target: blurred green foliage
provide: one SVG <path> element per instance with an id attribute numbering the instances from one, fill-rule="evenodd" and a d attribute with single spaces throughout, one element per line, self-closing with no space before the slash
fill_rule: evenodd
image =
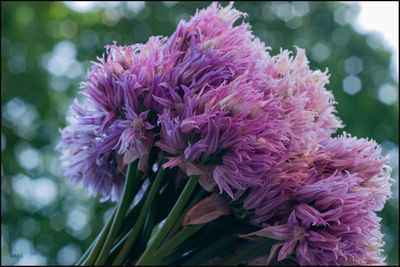
<path id="1" fill-rule="evenodd" d="M 89 198 L 86 191 L 68 183 L 62 176 L 57 152 L 53 149 L 59 138 L 58 129 L 65 126 L 65 114 L 92 61 L 105 52 L 104 46 L 115 41 L 119 44 L 129 44 L 146 41 L 150 35 L 171 35 L 180 19 L 189 19 L 197 8 L 206 7 L 210 2 L 124 2 L 93 3 L 31 2 L 1 2 L 1 8 L 1 72 L 2 126 L 1 130 L 2 176 L 1 188 L 2 264 L 72 264 L 88 246 L 101 227 L 112 206 L 108 203 L 99 204 L 98 199 Z M 386 241 L 385 250 L 390 264 L 398 264 L 398 84 L 390 67 L 391 54 L 375 35 L 358 33 L 352 26 L 358 11 L 357 5 L 315 2 L 238 2 L 234 6 L 250 15 L 245 19 L 253 26 L 254 33 L 272 48 L 271 54 L 275 54 L 282 48 L 293 50 L 295 45 L 305 48 L 313 68 L 324 70 L 328 66 L 331 77 L 328 88 L 333 91 L 337 101 L 338 113 L 346 125 L 345 131 L 357 136 L 373 138 L 382 144 L 384 154 L 390 154 L 395 182 L 393 187 L 394 197 L 380 214 L 384 218 L 382 223 Z"/>

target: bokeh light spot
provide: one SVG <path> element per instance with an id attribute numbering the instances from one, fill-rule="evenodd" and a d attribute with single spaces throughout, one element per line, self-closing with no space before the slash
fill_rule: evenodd
<path id="1" fill-rule="evenodd" d="M 74 209 L 70 212 L 69 213 L 67 219 L 67 227 L 68 227 L 75 231 L 81 231 L 85 226 L 88 222 L 89 219 L 87 215 L 80 209 Z"/>
<path id="2" fill-rule="evenodd" d="M 80 249 L 76 244 L 70 243 L 62 248 L 57 254 L 57 259 L 59 264 L 64 265 L 73 265 L 80 256 L 82 254 Z"/>
<path id="3" fill-rule="evenodd" d="M 350 95 L 353 95 L 357 93 L 361 90 L 361 81 L 358 77 L 354 76 L 347 76 L 343 81 L 343 90 Z"/>
<path id="4" fill-rule="evenodd" d="M 75 11 L 82 13 L 88 12 L 92 10 L 96 7 L 96 3 L 91 1 L 67 1 L 63 2 L 67 7 Z"/>
<path id="5" fill-rule="evenodd" d="M 342 46 L 346 45 L 349 41 L 350 37 L 348 31 L 345 29 L 341 27 L 342 28 L 339 28 L 334 31 L 333 32 L 331 38 L 332 42 L 333 42 L 337 45 Z"/>
<path id="6" fill-rule="evenodd" d="M 36 220 L 32 218 L 24 218 L 22 221 L 22 232 L 25 236 L 29 237 L 33 237 L 40 233 L 40 223 Z"/>
<path id="7" fill-rule="evenodd" d="M 24 149 L 17 155 L 18 161 L 21 167 L 23 167 L 25 169 L 30 170 L 39 167 L 39 166 L 41 163 L 41 158 L 40 154 L 36 149 L 30 148 L 29 147 Z"/>
<path id="8" fill-rule="evenodd" d="M 115 8 L 109 8 L 105 10 L 104 15 L 102 19 L 102 21 L 105 25 L 110 26 L 110 27 L 115 25 L 119 22 L 120 18 L 120 15 L 117 9 Z"/>
<path id="9" fill-rule="evenodd" d="M 330 46 L 327 44 L 323 42 L 319 42 L 313 46 L 311 50 L 311 55 L 312 57 L 315 61 L 320 62 L 324 61 L 329 58 L 331 52 L 330 50 Z"/>
<path id="10" fill-rule="evenodd" d="M 44 206 L 49 205 L 54 202 L 57 196 L 58 192 L 57 186 L 56 185 L 53 181 L 46 177 L 42 177 L 34 181 L 33 188 L 33 198 L 32 196 L 35 205 L 40 207 Z"/>
<path id="11" fill-rule="evenodd" d="M 126 2 L 127 8 L 130 12 L 129 11 L 127 16 L 128 18 L 132 18 L 134 17 L 139 13 L 145 8 L 145 1 L 128 1 L 130 2 Z"/>
<path id="12" fill-rule="evenodd" d="M 80 41 L 81 45 L 87 49 L 92 49 L 98 47 L 99 43 L 99 38 L 97 33 L 91 30 L 86 30 L 80 34 Z"/>
<path id="13" fill-rule="evenodd" d="M 362 71 L 363 67 L 363 63 L 361 59 L 355 56 L 353 56 L 345 60 L 344 65 L 345 70 L 348 74 L 355 75 Z"/>
<path id="14" fill-rule="evenodd" d="M 293 10 L 291 4 L 287 2 L 273 2 L 272 7 L 273 12 L 282 20 L 286 22 L 290 20 L 294 17 Z"/>
<path id="15" fill-rule="evenodd" d="M 378 96 L 380 101 L 385 104 L 387 105 L 391 105 L 397 103 L 398 101 L 398 97 L 399 93 L 398 88 L 396 89 L 393 85 L 389 84 L 385 84 L 379 88 Z"/>
<path id="16" fill-rule="evenodd" d="M 78 27 L 77 23 L 71 20 L 64 20 L 60 25 L 60 31 L 61 35 L 67 38 L 71 38 L 75 36 L 76 35 L 78 31 Z"/>
<path id="17" fill-rule="evenodd" d="M 69 84 L 69 80 L 63 77 L 57 76 L 52 76 L 50 79 L 50 88 L 56 91 L 60 91 L 58 92 L 64 91 L 67 89 L 70 83 Z"/>
<path id="18" fill-rule="evenodd" d="M 61 76 L 66 74 L 72 64 L 76 62 L 75 58 L 76 56 L 76 49 L 74 44 L 68 41 L 63 41 L 56 45 L 51 53 L 47 54 L 43 57 L 43 64 L 44 68 L 48 70 L 52 74 L 57 76 Z"/>
<path id="19" fill-rule="evenodd" d="M 166 6 L 171 8 L 171 7 L 175 6 L 178 2 L 179 1 L 162 1 L 162 5 L 163 4 Z"/>
<path id="20" fill-rule="evenodd" d="M 294 1 L 296 2 L 292 2 L 292 8 L 294 15 L 299 16 L 305 16 L 309 11 L 309 6 L 308 2 L 302 1 Z"/>

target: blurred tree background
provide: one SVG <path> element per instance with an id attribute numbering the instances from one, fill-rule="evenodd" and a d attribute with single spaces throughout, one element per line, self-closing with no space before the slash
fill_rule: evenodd
<path id="1" fill-rule="evenodd" d="M 147 41 L 150 35 L 171 35 L 180 19 L 189 19 L 198 8 L 206 7 L 210 2 L 123 2 L 94 3 L 54 2 L 1 2 L 1 90 L 2 112 L 1 141 L 2 163 L 1 202 L 1 236 L 2 264 L 72 264 L 80 256 L 100 230 L 113 205 L 109 203 L 99 203 L 98 199 L 89 198 L 85 191 L 69 183 L 60 172 L 59 156 L 54 148 L 59 139 L 59 129 L 65 126 L 65 114 L 92 61 L 105 52 L 104 46 L 115 41 L 121 45 Z M 271 54 L 276 54 L 281 47 L 293 50 L 295 45 L 305 48 L 313 68 L 324 70 L 328 68 L 331 75 L 328 89 L 332 90 L 338 103 L 338 113 L 346 125 L 346 131 L 359 137 L 370 137 L 382 144 L 384 154 L 390 155 L 395 183 L 393 187 L 394 197 L 380 214 L 385 235 L 385 251 L 389 264 L 398 264 L 398 107 L 398 79 L 390 66 L 391 53 L 377 36 L 360 34 L 352 26 L 359 10 L 359 6 L 338 3 L 276 2 L 237 2 L 235 7 L 250 14 L 246 20 L 253 26 L 254 34 L 272 48 Z"/>

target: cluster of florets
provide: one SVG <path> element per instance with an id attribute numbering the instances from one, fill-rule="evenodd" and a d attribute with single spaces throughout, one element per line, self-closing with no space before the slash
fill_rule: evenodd
<path id="1" fill-rule="evenodd" d="M 327 71 L 310 71 L 304 49 L 297 48 L 296 56 L 285 50 L 271 57 L 266 46 L 251 33 L 249 24 L 244 23 L 233 27 L 234 22 L 244 15 L 229 5 L 224 8 L 215 3 L 206 9 L 200 11 L 188 22 L 181 21 L 171 38 L 152 37 L 146 44 L 120 47 L 113 45 L 107 47 L 107 57 L 94 64 L 81 88 L 85 98 L 82 104 L 76 101 L 72 104 L 67 127 L 62 130 L 62 139 L 59 145 L 65 175 L 75 182 L 80 183 L 94 194 L 100 193 L 104 199 L 117 200 L 122 190 L 127 164 L 139 159 L 139 169 L 146 170 L 149 156 L 156 148 L 167 160 L 163 168 L 178 167 L 188 175 L 199 175 L 201 185 L 207 190 L 225 194 L 235 201 L 240 199 L 247 210 L 249 222 L 263 229 L 247 237 L 262 236 L 282 241 L 278 261 L 294 253 L 299 264 L 381 264 L 384 259 L 381 254 L 382 240 L 379 219 L 375 213 L 383 208 L 385 202 L 390 196 L 390 170 L 385 164 L 388 160 L 382 157 L 379 146 L 373 141 L 355 138 L 345 134 L 335 138 L 330 137 L 342 124 L 335 111 L 333 94 L 325 89 L 328 79 Z"/>

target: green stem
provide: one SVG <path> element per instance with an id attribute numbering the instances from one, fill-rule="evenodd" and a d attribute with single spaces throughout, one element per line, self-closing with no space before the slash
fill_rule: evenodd
<path id="1" fill-rule="evenodd" d="M 139 215 L 139 213 L 143 205 L 145 198 L 145 196 L 129 211 L 129 213 L 125 217 L 124 222 L 125 220 L 124 226 L 121 231 L 121 233 L 116 240 L 115 243 L 114 247 L 111 249 L 110 254 L 106 262 L 107 265 L 110 265 L 118 254 L 124 243 L 127 239 L 134 225 L 134 223 L 137 219 Z"/>
<path id="2" fill-rule="evenodd" d="M 204 224 L 201 224 L 197 225 L 190 225 L 184 228 L 175 235 L 161 246 L 159 250 L 156 252 L 155 257 L 161 259 L 169 255 L 177 247 L 188 238 L 198 231 L 199 230 L 204 226 Z"/>
<path id="3" fill-rule="evenodd" d="M 198 182 L 198 176 L 191 176 L 189 179 L 177 201 L 159 231 L 150 245 L 145 251 L 139 259 L 136 265 L 145 265 L 152 264 L 155 259 L 152 254 L 157 250 L 161 243 L 163 241 L 175 224 L 180 217 L 182 211 L 190 197 Z"/>
<path id="4" fill-rule="evenodd" d="M 179 220 L 175 225 L 167 236 L 164 243 L 156 253 L 157 254 L 156 258 L 162 259 L 162 263 L 165 263 L 166 258 L 170 259 L 174 259 L 174 254 L 179 254 L 179 250 L 182 249 L 180 245 L 182 243 L 188 238 L 197 232 L 201 228 L 205 225 L 204 224 L 200 225 L 191 225 L 187 227 L 182 228 L 182 222 L 187 212 L 202 199 L 208 194 L 208 192 L 200 188 L 193 198 L 184 210 Z"/>
<path id="5" fill-rule="evenodd" d="M 195 195 L 192 200 L 182 213 L 182 215 L 180 219 L 179 218 L 179 223 L 176 223 L 174 227 L 166 238 L 166 240 L 170 239 L 171 237 L 177 233 L 182 226 L 182 223 L 185 216 L 189 210 L 208 194 L 209 193 L 201 188 L 200 189 Z"/>
<path id="6" fill-rule="evenodd" d="M 75 264 L 75 266 L 78 266 L 82 264 L 83 262 L 91 252 L 94 246 L 99 238 L 98 236 L 97 236 L 94 241 L 93 241 L 89 247 L 81 257 Z"/>
<path id="7" fill-rule="evenodd" d="M 108 221 L 104 226 L 102 230 L 95 240 L 95 244 L 94 244 L 92 249 L 87 257 L 81 264 L 84 266 L 88 266 L 93 265 L 98 254 L 103 244 L 103 243 L 107 236 L 109 230 L 113 221 L 116 211 L 116 209 L 114 209 L 112 214 L 108 220 Z"/>
<path id="8" fill-rule="evenodd" d="M 135 244 L 135 249 L 130 251 L 132 252 L 129 255 L 129 261 L 127 264 L 128 266 L 132 266 L 137 259 L 145 249 L 148 241 L 151 235 L 153 227 L 154 227 L 156 218 L 155 211 L 153 208 L 151 208 L 145 223 L 141 232 L 138 237 L 137 244 Z"/>
<path id="9" fill-rule="evenodd" d="M 119 204 L 110 230 L 108 234 L 105 242 L 95 263 L 95 265 L 104 265 L 107 258 L 117 236 L 121 227 L 128 208 L 134 196 L 131 192 L 135 192 L 140 183 L 140 178 L 136 175 L 138 162 L 137 160 L 129 165 L 125 181 L 125 185 L 123 191 L 120 203 Z"/>
<path id="10" fill-rule="evenodd" d="M 157 175 L 150 189 L 149 194 L 145 201 L 144 205 L 136 222 L 125 243 L 121 249 L 118 255 L 112 264 L 113 265 L 121 265 L 125 259 L 134 243 L 144 223 L 147 216 L 149 210 L 160 188 L 163 178 L 164 174 L 164 170 L 160 167 Z"/>

